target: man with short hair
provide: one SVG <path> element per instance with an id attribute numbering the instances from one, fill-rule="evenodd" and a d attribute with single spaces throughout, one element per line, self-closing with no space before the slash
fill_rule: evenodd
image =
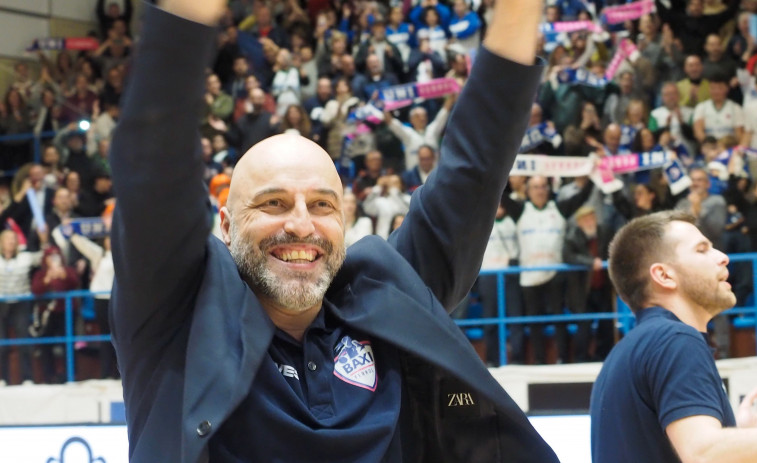
<path id="1" fill-rule="evenodd" d="M 292 133 L 269 138 L 253 147 L 237 162 L 225 206 L 220 210 L 222 241 L 211 235 L 207 191 L 201 181 L 202 169 L 196 118 L 203 73 L 213 49 L 215 25 L 226 9 L 227 0 L 164 0 L 165 11 L 146 5 L 143 33 L 111 151 L 117 198 L 112 231 L 115 280 L 110 309 L 113 337 L 123 381 L 131 461 L 390 462 L 502 462 L 551 463 L 559 460 L 484 366 L 449 314 L 475 281 L 494 218 L 493 213 L 516 155 L 542 69 L 532 65 L 542 1 L 510 0 L 497 2 L 490 31 L 453 115 L 439 166 L 415 196 L 404 224 L 385 241 L 371 235 L 344 249 L 343 185 L 330 156 L 312 141 Z"/>
<path id="2" fill-rule="evenodd" d="M 390 112 L 385 111 L 385 121 L 392 133 L 400 139 L 404 146 L 405 154 L 405 169 L 413 169 L 418 163 L 418 151 L 421 145 L 427 144 L 433 148 L 438 149 L 442 131 L 444 130 L 450 110 L 454 101 L 454 97 L 448 95 L 443 106 L 429 124 L 427 109 L 421 106 L 417 106 L 410 110 L 409 118 L 410 126 L 405 125 L 393 117 Z"/>
<path id="3" fill-rule="evenodd" d="M 636 314 L 638 325 L 615 346 L 606 360 L 594 385 L 591 400 L 591 431 L 592 461 L 596 463 L 713 462 L 724 463 L 757 461 L 757 416 L 752 408 L 757 396 L 757 388 L 746 396 L 735 417 L 707 341 L 707 323 L 716 315 L 734 305 L 736 298 L 727 282 L 729 258 L 713 245 L 694 225 L 695 219 L 682 211 L 664 211 L 635 219 L 620 230 L 610 245 L 610 277 L 620 296 Z"/>
<path id="4" fill-rule="evenodd" d="M 663 128 L 669 127 L 671 135 L 677 142 L 682 143 L 693 138 L 693 130 L 691 126 L 692 122 L 693 112 L 692 108 L 680 105 L 680 94 L 677 85 L 673 82 L 667 82 L 662 85 L 661 94 L 661 98 L 663 105 L 651 111 L 649 121 L 649 129 L 653 131 Z"/>
<path id="5" fill-rule="evenodd" d="M 709 81 L 710 99 L 699 103 L 694 110 L 693 120 L 694 136 L 701 143 L 708 136 L 712 136 L 718 139 L 730 135 L 735 136 L 740 141 L 744 133 L 744 116 L 741 106 L 727 98 L 729 88 L 728 79 L 722 74 L 717 74 Z"/>
<path id="6" fill-rule="evenodd" d="M 425 183 L 432 170 L 433 170 L 436 164 L 436 152 L 433 147 L 426 145 L 422 145 L 418 150 L 418 165 L 411 169 L 406 170 L 401 176 L 405 188 L 408 193 L 411 193 L 421 185 Z"/>
<path id="7" fill-rule="evenodd" d="M 721 38 L 718 34 L 714 33 L 708 35 L 705 42 L 705 47 L 706 57 L 703 63 L 703 77 L 710 80 L 717 74 L 723 74 L 729 81 L 736 76 L 736 71 L 739 66 L 733 59 L 726 55 Z"/>
<path id="8" fill-rule="evenodd" d="M 681 105 L 693 108 L 698 104 L 710 98 L 709 80 L 703 78 L 703 67 L 701 58 L 697 55 L 688 55 L 684 62 L 684 72 L 686 77 L 678 81 L 677 84 L 681 100 Z"/>
<path id="9" fill-rule="evenodd" d="M 593 189 L 593 182 L 586 182 L 578 193 L 563 200 L 555 201 L 552 197 L 548 178 L 536 175 L 528 179 L 526 189 L 528 200 L 522 203 L 514 201 L 508 197 L 503 198 L 504 208 L 517 226 L 517 239 L 520 250 L 520 265 L 524 267 L 551 265 L 562 263 L 567 219 L 577 211 L 588 199 Z M 564 275 L 555 271 L 529 271 L 520 274 L 525 315 L 558 315 L 562 309 L 564 290 Z M 536 364 L 546 364 L 546 355 L 543 334 L 544 324 L 533 323 L 529 324 L 531 344 Z M 558 363 L 569 362 L 567 332 L 566 324 L 558 321 L 555 325 Z"/>

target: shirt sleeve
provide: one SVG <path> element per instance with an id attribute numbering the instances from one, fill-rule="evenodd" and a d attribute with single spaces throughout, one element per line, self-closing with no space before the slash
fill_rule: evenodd
<path id="1" fill-rule="evenodd" d="M 702 415 L 711 416 L 723 423 L 725 417 L 719 399 L 722 395 L 723 383 L 715 368 L 711 353 L 707 345 L 697 334 L 680 332 L 672 335 L 662 348 L 657 350 L 646 365 L 647 381 L 653 401 L 652 405 L 656 410 L 660 425 L 664 429 L 674 421 L 691 416 Z"/>

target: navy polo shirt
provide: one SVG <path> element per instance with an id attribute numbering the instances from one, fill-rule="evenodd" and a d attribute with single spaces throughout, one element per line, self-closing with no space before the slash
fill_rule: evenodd
<path id="1" fill-rule="evenodd" d="M 723 384 L 718 372 L 705 334 L 682 322 L 671 312 L 658 306 L 641 310 L 637 315 L 638 325 L 611 350 L 594 385 L 591 398 L 591 436 L 592 458 L 594 463 L 680 462 L 665 432 L 666 427 L 674 421 L 690 416 L 705 415 L 715 417 L 725 426 L 735 426 L 735 418 Z"/>
<path id="2" fill-rule="evenodd" d="M 398 428 L 402 387 L 398 353 L 395 348 L 343 325 L 332 314 L 327 301 L 323 308 L 306 332 L 301 343 L 278 329 L 248 396 L 225 422 L 209 443 L 210 462 L 398 462 L 402 460 Z"/>

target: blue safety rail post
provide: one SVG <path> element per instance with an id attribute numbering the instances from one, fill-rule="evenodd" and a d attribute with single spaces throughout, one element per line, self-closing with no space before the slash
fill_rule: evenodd
<path id="1" fill-rule="evenodd" d="M 587 271 L 588 267 L 578 265 L 556 264 L 542 266 L 524 267 L 516 266 L 493 270 L 484 270 L 481 274 L 493 274 L 498 276 L 497 287 L 498 297 L 497 318 L 461 319 L 454 320 L 460 326 L 482 326 L 497 325 L 499 336 L 499 349 L 500 365 L 505 365 L 507 361 L 506 352 L 507 330 L 508 325 L 517 324 L 533 324 L 538 323 L 547 324 L 557 322 L 575 322 L 587 320 L 608 319 L 617 319 L 621 334 L 625 335 L 635 324 L 635 316 L 628 306 L 616 296 L 617 308 L 615 312 L 527 316 L 507 317 L 504 276 L 510 274 L 519 274 L 525 271 L 555 271 L 559 272 L 576 271 Z M 753 287 L 754 301 L 751 306 L 731 308 L 723 313 L 727 315 L 752 315 L 741 322 L 741 326 L 754 326 L 757 337 L 757 294 L 755 290 L 757 286 L 757 253 L 729 254 L 730 262 L 745 261 L 751 261 L 753 269 Z M 603 262 L 603 267 L 607 268 L 607 262 Z"/>
<path id="2" fill-rule="evenodd" d="M 45 131 L 47 132 L 4 135 L 0 135 L 0 143 L 15 141 L 26 141 L 33 140 L 33 162 L 39 164 L 41 160 L 41 140 L 44 138 L 54 138 L 58 132 L 52 131 Z M 0 169 L 0 177 L 9 177 L 15 175 L 17 169 L 2 171 Z"/>
<path id="3" fill-rule="evenodd" d="M 74 290 L 76 291 L 48 293 L 38 296 L 29 294 L 0 297 L 0 302 L 37 301 L 55 299 L 63 299 L 65 308 L 65 332 L 64 336 L 34 338 L 30 337 L 18 339 L 0 339 L 0 346 L 58 344 L 64 344 L 66 356 L 65 362 L 66 368 L 66 382 L 75 382 L 75 343 L 80 342 L 111 342 L 111 335 L 88 335 L 76 336 L 74 330 L 74 299 L 92 298 L 96 296 L 109 294 L 109 292 L 92 292 L 84 290 Z"/>

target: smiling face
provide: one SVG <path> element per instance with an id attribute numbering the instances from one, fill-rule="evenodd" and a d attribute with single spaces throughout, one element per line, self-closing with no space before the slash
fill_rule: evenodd
<path id="1" fill-rule="evenodd" d="M 296 314 L 319 308 L 326 290 L 343 262 L 345 255 L 341 181 L 328 154 L 313 142 L 297 135 L 279 135 L 268 139 L 254 146 L 238 163 L 231 184 L 227 206 L 221 210 L 221 225 L 223 237 L 241 274 L 267 310 Z"/>

